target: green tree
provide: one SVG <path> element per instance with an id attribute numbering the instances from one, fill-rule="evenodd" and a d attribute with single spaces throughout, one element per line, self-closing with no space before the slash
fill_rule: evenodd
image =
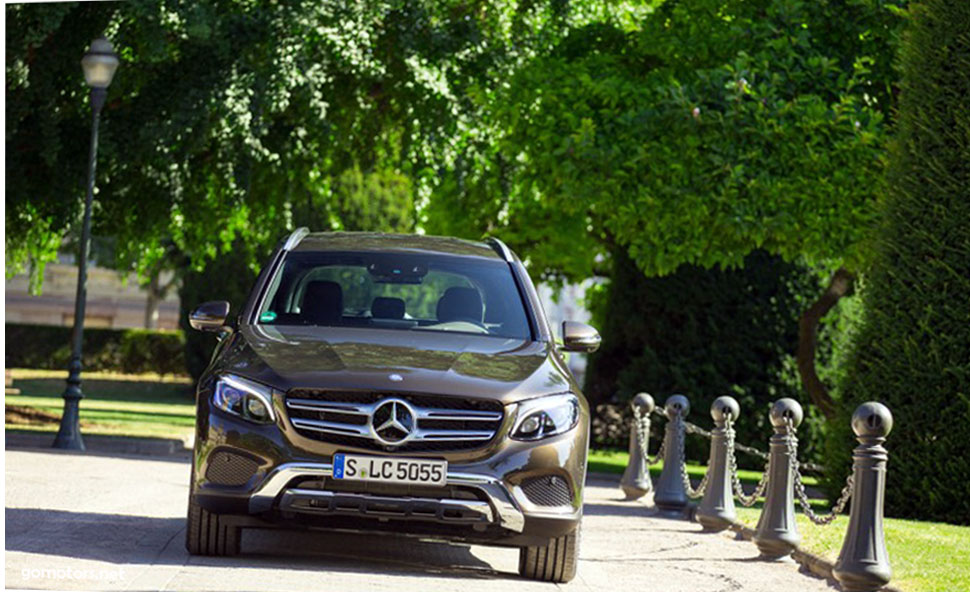
<path id="1" fill-rule="evenodd" d="M 120 51 L 122 62 L 103 115 L 93 233 L 113 237 L 118 268 L 138 270 L 148 281 L 162 262 L 199 269 L 239 238 L 264 245 L 272 243 L 284 230 L 302 224 L 330 228 L 362 202 L 350 203 L 347 191 L 334 198 L 333 186 L 346 185 L 345 171 L 357 169 L 397 185 L 406 176 L 411 194 L 401 208 L 408 209 L 448 149 L 448 140 L 466 111 L 460 91 L 506 61 L 503 42 L 519 19 L 507 19 L 506 9 L 480 11 L 459 1 L 442 3 L 294 1 L 268 7 L 260 4 L 207 1 L 184 3 L 138 0 L 117 2 L 7 5 L 6 245 L 8 274 L 32 261 L 35 278 L 77 221 L 86 159 L 89 112 L 78 60 L 92 39 L 105 33 Z"/>
<path id="2" fill-rule="evenodd" d="M 649 277 L 670 274 L 684 264 L 730 267 L 742 265 L 746 254 L 759 249 L 830 271 L 859 268 L 874 207 L 883 190 L 885 117 L 891 103 L 893 38 L 900 19 L 896 2 L 873 1 L 725 0 L 669 0 L 637 22 L 604 20 L 571 28 L 556 46 L 519 67 L 504 91 L 483 97 L 490 117 L 490 144 L 466 138 L 452 175 L 439 184 L 428 209 L 429 225 L 435 231 L 471 236 L 497 232 L 524 255 L 532 268 L 545 278 L 576 279 L 609 272 L 611 254 L 623 250 Z M 809 316 L 802 335 L 813 353 L 815 328 L 831 298 Z M 838 279 L 834 274 L 832 296 L 849 291 Z M 811 392 L 817 405 L 826 406 L 826 391 Z"/>
<path id="3" fill-rule="evenodd" d="M 887 445 L 891 452 L 886 493 L 887 511 L 892 515 L 970 524 L 970 499 L 966 496 L 970 470 L 970 298 L 970 142 L 970 119 L 967 101 L 970 89 L 970 3 L 926 0 L 910 7 L 911 21 L 901 52 L 902 79 L 897 136 L 891 150 L 888 197 L 882 210 L 875 257 L 867 276 L 863 294 L 864 312 L 840 390 L 842 399 L 831 445 L 830 489 L 837 490 L 851 463 L 849 455 L 854 441 L 848 424 L 856 405 L 871 400 L 885 402 L 894 414 L 894 426 Z"/>

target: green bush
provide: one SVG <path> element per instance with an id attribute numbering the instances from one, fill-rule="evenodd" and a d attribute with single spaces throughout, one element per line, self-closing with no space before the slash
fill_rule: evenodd
<path id="1" fill-rule="evenodd" d="M 154 372 L 165 374 L 185 374 L 184 341 L 182 332 L 123 329 L 88 328 L 84 330 L 82 350 L 82 363 L 85 370 L 133 373 Z M 6 324 L 5 329 L 6 345 L 5 367 L 19 367 L 41 369 L 66 370 L 70 360 L 72 331 L 70 327 Z"/>
<path id="2" fill-rule="evenodd" d="M 123 332 L 121 341 L 119 345 L 121 371 L 128 373 L 135 373 L 142 372 L 155 368 L 157 372 L 164 373 L 178 374 L 185 373 L 184 348 L 184 339 L 181 332 L 172 332 L 162 333 L 158 331 L 146 330 L 128 330 Z"/>
<path id="3" fill-rule="evenodd" d="M 688 419 L 701 426 L 712 427 L 709 408 L 716 396 L 731 395 L 740 402 L 743 417 L 736 424 L 739 441 L 765 450 L 772 431 L 767 416 L 770 404 L 778 398 L 791 397 L 801 401 L 807 416 L 799 435 L 804 458 L 818 460 L 824 421 L 803 393 L 794 366 L 793 354 L 796 350 L 799 314 L 821 292 L 817 276 L 803 266 L 785 262 L 759 251 L 748 256 L 742 269 L 725 270 L 683 266 L 670 276 L 647 279 L 622 252 L 615 255 L 611 284 L 592 298 L 593 321 L 603 334 L 603 347 L 590 357 L 585 391 L 594 408 L 609 401 L 626 402 L 639 390 L 651 393 L 659 406 L 673 393 L 686 394 L 692 406 Z M 597 418 L 594 445 L 614 447 L 627 445 L 608 424 L 624 415 L 603 412 Z M 700 461 L 708 457 L 707 441 L 692 436 L 688 441 L 687 457 Z M 830 356 L 830 341 L 823 330 L 819 340 L 822 367 Z M 738 460 L 752 468 L 762 468 L 763 462 L 741 454 Z"/>
<path id="4" fill-rule="evenodd" d="M 851 465 L 850 452 L 855 442 L 848 423 L 857 404 L 870 400 L 883 401 L 893 412 L 895 423 L 886 445 L 890 452 L 886 497 L 887 513 L 894 516 L 970 524 L 970 242 L 970 70 L 970 3 L 929 0 L 911 6 L 912 20 L 901 50 L 902 77 L 897 138 L 891 154 L 889 173 L 890 193 L 885 202 L 873 260 L 863 291 L 864 315 L 840 390 L 842 402 L 827 455 L 831 470 L 828 491 L 837 491 Z"/>

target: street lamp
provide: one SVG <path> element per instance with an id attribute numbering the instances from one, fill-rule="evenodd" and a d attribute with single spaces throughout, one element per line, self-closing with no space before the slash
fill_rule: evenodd
<path id="1" fill-rule="evenodd" d="M 107 89 L 119 64 L 119 60 L 110 42 L 103 38 L 95 39 L 81 61 L 86 83 L 91 89 L 91 102 L 93 115 L 88 170 L 88 178 L 78 266 L 78 276 L 72 338 L 72 351 L 66 388 L 63 394 L 64 408 L 59 430 L 53 445 L 56 448 L 84 450 L 85 446 L 79 429 L 79 401 L 83 396 L 81 388 L 81 355 L 86 296 L 87 261 L 90 245 L 91 210 L 94 190 L 99 119 L 107 94 Z"/>

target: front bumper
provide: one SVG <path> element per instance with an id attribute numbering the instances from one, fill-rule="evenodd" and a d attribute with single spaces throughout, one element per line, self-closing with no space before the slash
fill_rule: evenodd
<path id="1" fill-rule="evenodd" d="M 457 454 L 406 455 L 445 458 L 449 463 L 446 484 L 431 495 L 419 488 L 395 490 L 367 485 L 348 487 L 345 481 L 332 479 L 331 455 L 341 451 L 375 455 L 379 453 L 308 441 L 296 434 L 284 417 L 275 424 L 255 425 L 213 410 L 201 415 L 197 430 L 191 491 L 192 499 L 211 512 L 237 518 L 246 526 L 314 527 L 365 532 L 387 532 L 515 546 L 537 545 L 576 529 L 581 519 L 588 443 L 588 422 L 582 421 L 573 431 L 538 442 L 519 442 L 500 436 L 481 449 Z M 526 491 L 538 479 L 557 479 L 569 495 L 567 501 L 556 506 L 543 505 Z M 223 467 L 232 466 L 219 458 L 246 458 L 253 470 L 231 484 L 213 479 L 221 462 Z"/>
<path id="2" fill-rule="evenodd" d="M 379 501 L 377 496 L 359 493 L 339 493 L 345 502 L 357 502 L 356 510 L 348 503 L 342 506 L 333 502 L 338 499 L 333 492 L 287 487 L 291 483 L 305 477 L 332 477 L 332 467 L 331 463 L 286 463 L 273 469 L 249 497 L 248 510 L 250 514 L 259 514 L 273 510 L 275 502 L 280 498 L 280 509 L 300 511 L 291 504 L 297 498 L 327 500 L 327 506 L 318 508 L 318 513 L 336 513 L 378 516 L 368 508 L 380 504 L 391 504 L 389 497 Z M 509 491 L 499 480 L 488 476 L 448 471 L 447 486 L 475 489 L 485 496 L 490 509 L 488 522 L 516 533 L 524 532 L 525 517 Z M 463 506 L 463 500 L 439 499 L 437 510 L 444 510 L 443 505 Z M 447 513 L 442 511 L 435 516 L 440 522 L 448 522 Z M 414 503 L 410 497 L 407 501 L 399 497 L 402 506 Z M 405 509 L 402 516 L 383 516 L 406 518 L 412 517 Z M 431 506 L 430 500 L 424 507 Z"/>

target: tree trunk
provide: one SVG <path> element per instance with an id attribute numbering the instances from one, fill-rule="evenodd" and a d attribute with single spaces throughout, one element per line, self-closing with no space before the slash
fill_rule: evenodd
<path id="1" fill-rule="evenodd" d="M 146 303 L 144 321 L 144 327 L 147 329 L 157 329 L 159 316 L 159 304 L 163 297 L 159 284 L 160 270 L 151 277 L 148 287 L 148 293 Z"/>
<path id="2" fill-rule="evenodd" d="M 827 419 L 832 420 L 835 415 L 835 405 L 827 389 L 817 374 L 815 362 L 817 343 L 817 331 L 820 321 L 837 303 L 842 297 L 852 293 L 855 276 L 843 268 L 839 268 L 832 276 L 828 286 L 821 295 L 801 316 L 799 323 L 799 339 L 796 356 L 797 368 L 803 385 L 810 399 L 820 410 Z"/>

